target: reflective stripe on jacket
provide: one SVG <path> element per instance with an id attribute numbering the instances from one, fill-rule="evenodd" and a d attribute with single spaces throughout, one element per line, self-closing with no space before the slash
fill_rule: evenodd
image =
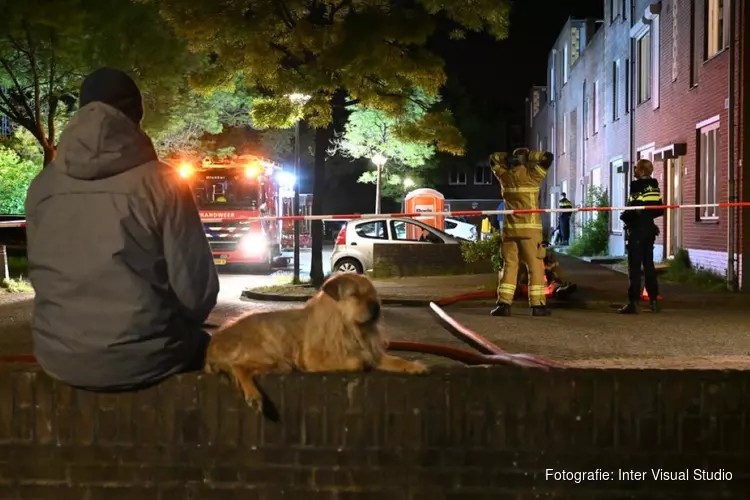
<path id="1" fill-rule="evenodd" d="M 540 187 L 547 174 L 547 170 L 538 164 L 544 152 L 532 151 L 529 155 L 529 161 L 527 165 L 509 166 L 507 153 L 496 153 L 491 156 L 491 167 L 502 187 L 504 201 L 506 210 L 533 210 L 539 208 L 539 197 Z M 503 238 L 520 237 L 524 238 L 538 236 L 542 230 L 541 213 L 529 213 L 527 214 L 518 214 L 506 215 L 503 225 Z"/>

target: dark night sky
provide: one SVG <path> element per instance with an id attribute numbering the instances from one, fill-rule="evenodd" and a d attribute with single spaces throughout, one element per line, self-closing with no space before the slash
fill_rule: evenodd
<path id="1" fill-rule="evenodd" d="M 463 86 L 476 97 L 480 96 L 506 109 L 520 109 L 531 86 L 546 84 L 547 55 L 568 17 L 603 17 L 604 0 L 515 0 L 513 4 L 509 39 L 498 42 L 487 35 L 471 35 L 464 40 L 446 44 L 443 53 L 448 63 L 447 69 L 452 78 L 456 75 Z"/>

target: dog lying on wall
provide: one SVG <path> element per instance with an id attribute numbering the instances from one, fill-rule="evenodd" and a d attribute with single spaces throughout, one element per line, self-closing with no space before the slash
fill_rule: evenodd
<path id="1" fill-rule="evenodd" d="M 427 372 L 427 367 L 421 363 L 392 356 L 387 353 L 380 326 L 382 315 L 381 301 L 376 289 L 368 278 L 354 274 L 338 274 L 326 281 L 319 292 L 300 309 L 253 313 L 243 316 L 214 334 L 208 348 L 205 369 L 209 373 L 223 372 L 229 375 L 241 390 L 247 403 L 258 410 L 262 410 L 262 396 L 253 380 L 254 376 L 267 373 L 310 372 L 354 372 L 375 369 L 385 371 L 417 374 Z"/>

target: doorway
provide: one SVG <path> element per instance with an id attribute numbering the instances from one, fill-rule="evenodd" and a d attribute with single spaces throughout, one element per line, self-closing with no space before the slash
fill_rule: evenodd
<path id="1" fill-rule="evenodd" d="M 665 203 L 669 205 L 680 205 L 682 202 L 682 185 L 683 163 L 682 156 L 674 159 L 667 159 L 665 167 L 667 178 L 667 190 Z M 674 258 L 676 252 L 682 245 L 682 213 L 681 209 L 667 209 L 665 216 L 666 225 L 665 226 L 666 239 L 665 252 L 668 259 Z"/>

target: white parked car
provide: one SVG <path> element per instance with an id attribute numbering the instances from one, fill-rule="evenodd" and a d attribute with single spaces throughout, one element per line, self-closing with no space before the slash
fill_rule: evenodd
<path id="1" fill-rule="evenodd" d="M 455 237 L 420 221 L 407 218 L 386 218 L 382 219 L 363 219 L 346 222 L 337 237 L 331 256 L 331 268 L 333 272 L 352 273 L 362 274 L 373 266 L 373 254 L 374 244 L 458 244 L 464 239 Z"/>
<path id="2" fill-rule="evenodd" d="M 473 241 L 477 241 L 477 229 L 475 225 L 470 223 L 454 219 L 446 218 L 444 221 L 445 232 L 450 235 L 464 240 Z"/>

